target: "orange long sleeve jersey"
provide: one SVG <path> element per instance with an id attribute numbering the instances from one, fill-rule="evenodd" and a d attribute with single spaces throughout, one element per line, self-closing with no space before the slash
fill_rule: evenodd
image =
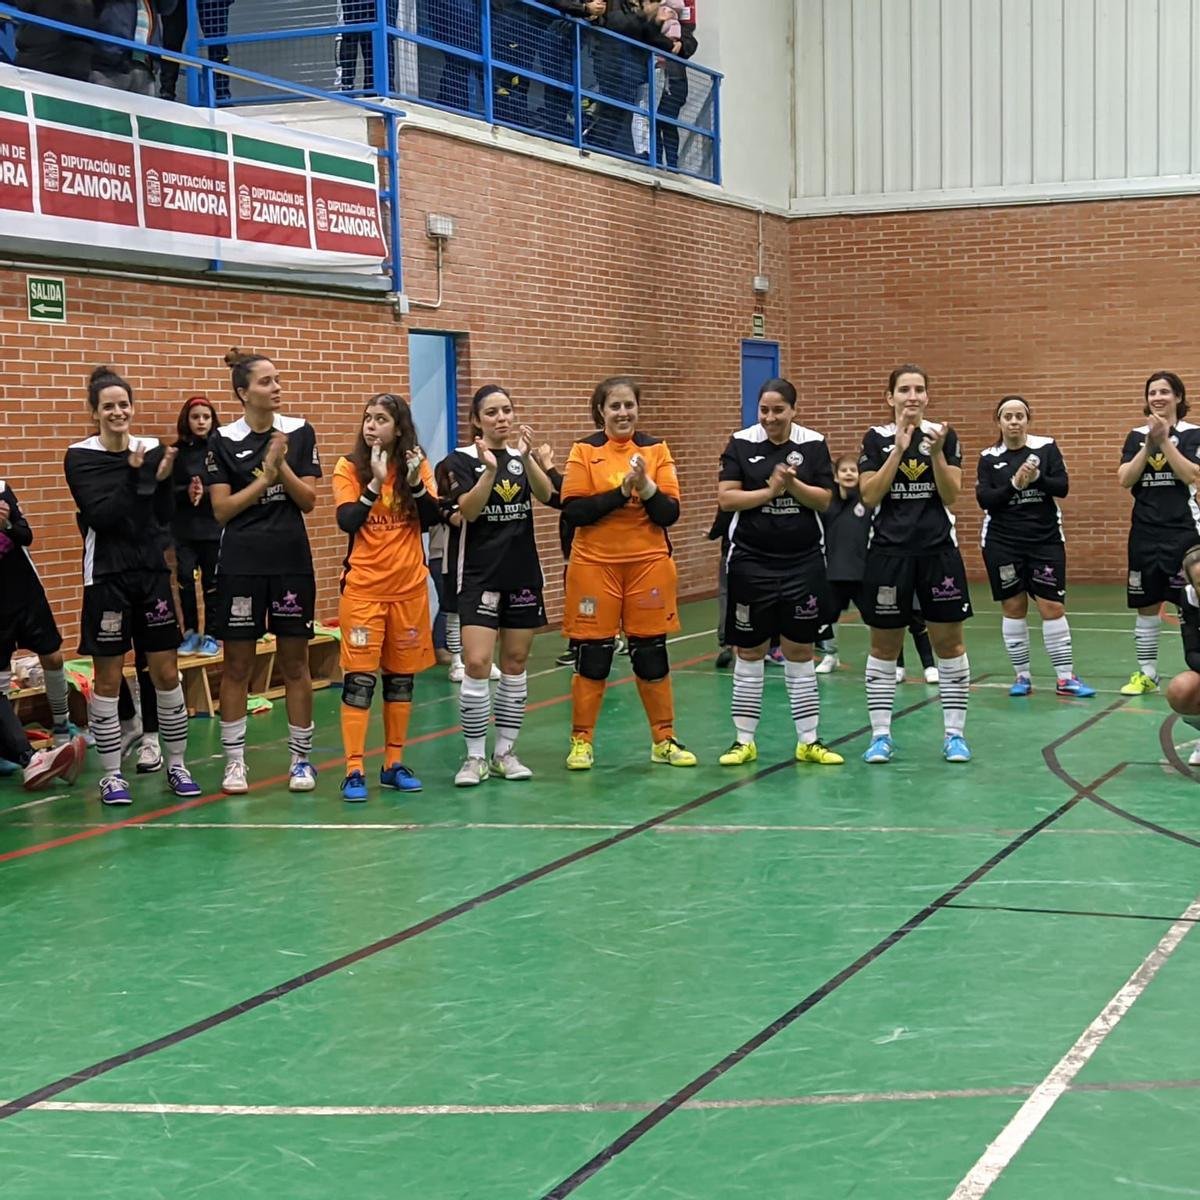
<path id="1" fill-rule="evenodd" d="M 572 445 L 565 469 L 561 493 L 565 518 L 578 529 L 571 548 L 572 560 L 596 563 L 623 563 L 645 561 L 672 554 L 666 529 L 679 518 L 680 492 L 674 461 L 666 442 L 639 432 L 627 441 L 614 441 L 602 431 Z M 645 505 L 635 491 L 628 499 L 621 494 L 621 485 L 635 453 L 643 458 L 647 475 L 659 489 Z"/>

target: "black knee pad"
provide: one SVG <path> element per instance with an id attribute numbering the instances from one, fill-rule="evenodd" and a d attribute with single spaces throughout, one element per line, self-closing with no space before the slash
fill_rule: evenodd
<path id="1" fill-rule="evenodd" d="M 364 709 L 370 709 L 372 702 L 373 694 L 376 684 L 376 677 L 372 674 L 368 674 L 360 672 L 349 672 L 343 677 L 342 702 L 346 706 Z"/>
<path id="2" fill-rule="evenodd" d="M 629 638 L 629 650 L 632 668 L 636 677 L 647 682 L 657 682 L 669 676 L 670 667 L 665 634 L 650 638 Z"/>
<path id="3" fill-rule="evenodd" d="M 401 675 L 383 674 L 383 698 L 385 703 L 401 702 L 406 703 L 412 701 L 414 688 L 414 677 L 410 674 Z"/>
<path id="4" fill-rule="evenodd" d="M 610 673 L 615 650 L 615 640 L 611 638 L 604 640 L 581 640 L 576 643 L 576 672 L 584 678 L 600 681 L 606 680 Z"/>

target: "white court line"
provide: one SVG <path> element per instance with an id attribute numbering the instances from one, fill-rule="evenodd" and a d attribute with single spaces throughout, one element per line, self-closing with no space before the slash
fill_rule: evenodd
<path id="1" fill-rule="evenodd" d="M 66 798 L 68 794 L 64 793 L 47 796 L 43 796 L 33 800 L 28 801 L 18 805 L 7 807 L 0 811 L 0 815 L 29 809 L 42 806 L 50 803 L 54 801 Z"/>
<path id="2" fill-rule="evenodd" d="M 1200 913 L 1199 896 L 1184 912 L 1130 977 L 1030 1096 L 951 1194 L 950 1200 L 978 1200 L 986 1194 L 1064 1093 L 1068 1091 L 1074 1079 L 1147 988 L 1158 972 L 1192 929 Z"/>

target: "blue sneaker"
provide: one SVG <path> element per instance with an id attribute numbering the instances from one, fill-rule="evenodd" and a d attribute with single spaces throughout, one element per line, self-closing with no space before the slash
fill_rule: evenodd
<path id="1" fill-rule="evenodd" d="M 878 764 L 890 762 L 894 752 L 894 744 L 890 735 L 880 735 L 873 738 L 867 750 L 863 756 L 864 762 L 872 764 Z"/>
<path id="2" fill-rule="evenodd" d="M 1063 680 L 1059 680 L 1056 686 L 1056 694 L 1064 696 L 1071 696 L 1079 698 L 1085 698 L 1092 697 L 1096 694 L 1095 689 L 1087 685 L 1076 676 Z"/>
<path id="3" fill-rule="evenodd" d="M 421 782 L 408 767 L 400 763 L 395 763 L 380 769 L 380 783 L 383 787 L 405 792 L 414 792 L 421 791 L 423 786 Z"/>
<path id="4" fill-rule="evenodd" d="M 187 631 L 184 636 L 178 648 L 178 653 L 184 655 L 194 655 L 199 651 L 201 643 L 200 636 L 194 631 Z"/>
<path id="5" fill-rule="evenodd" d="M 1022 675 L 1017 677 L 1009 691 L 1010 697 L 1025 697 L 1030 695 L 1032 691 L 1032 682 L 1030 677 Z"/>
<path id="6" fill-rule="evenodd" d="M 221 649 L 220 645 L 215 638 L 209 635 L 205 635 L 201 640 L 197 651 L 201 656 L 212 657 L 220 653 Z"/>
<path id="7" fill-rule="evenodd" d="M 195 781 L 185 766 L 180 765 L 167 767 L 167 779 L 170 789 L 178 798 L 192 798 L 202 794 L 202 789 Z"/>
<path id="8" fill-rule="evenodd" d="M 944 742 L 943 754 L 946 761 L 954 763 L 963 763 L 971 761 L 972 755 L 963 736 L 959 734 L 946 734 Z"/>
<path id="9" fill-rule="evenodd" d="M 363 772 L 355 770 L 349 773 L 345 778 L 341 786 L 341 794 L 344 801 L 355 802 L 362 802 L 368 800 L 368 790 Z"/>
<path id="10" fill-rule="evenodd" d="M 110 806 L 122 806 L 131 804 L 132 800 L 128 783 L 119 771 L 113 774 L 105 776 L 99 781 L 100 798 L 103 804 Z"/>
<path id="11" fill-rule="evenodd" d="M 5 759 L 0 759 L 0 778 L 8 777 L 16 773 L 20 768 L 17 764 Z"/>

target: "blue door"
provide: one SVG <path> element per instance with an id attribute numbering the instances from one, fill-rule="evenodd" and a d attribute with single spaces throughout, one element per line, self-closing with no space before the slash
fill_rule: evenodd
<path id="1" fill-rule="evenodd" d="M 410 403 L 419 441 L 431 464 L 436 465 L 454 448 L 456 435 L 457 384 L 455 338 L 452 334 L 416 332 L 409 334 Z"/>
<path id="2" fill-rule="evenodd" d="M 741 376 L 742 380 L 742 426 L 748 427 L 758 422 L 758 394 L 763 383 L 770 379 L 778 377 L 780 372 L 780 358 L 779 343 L 760 339 L 747 339 L 742 342 Z"/>

